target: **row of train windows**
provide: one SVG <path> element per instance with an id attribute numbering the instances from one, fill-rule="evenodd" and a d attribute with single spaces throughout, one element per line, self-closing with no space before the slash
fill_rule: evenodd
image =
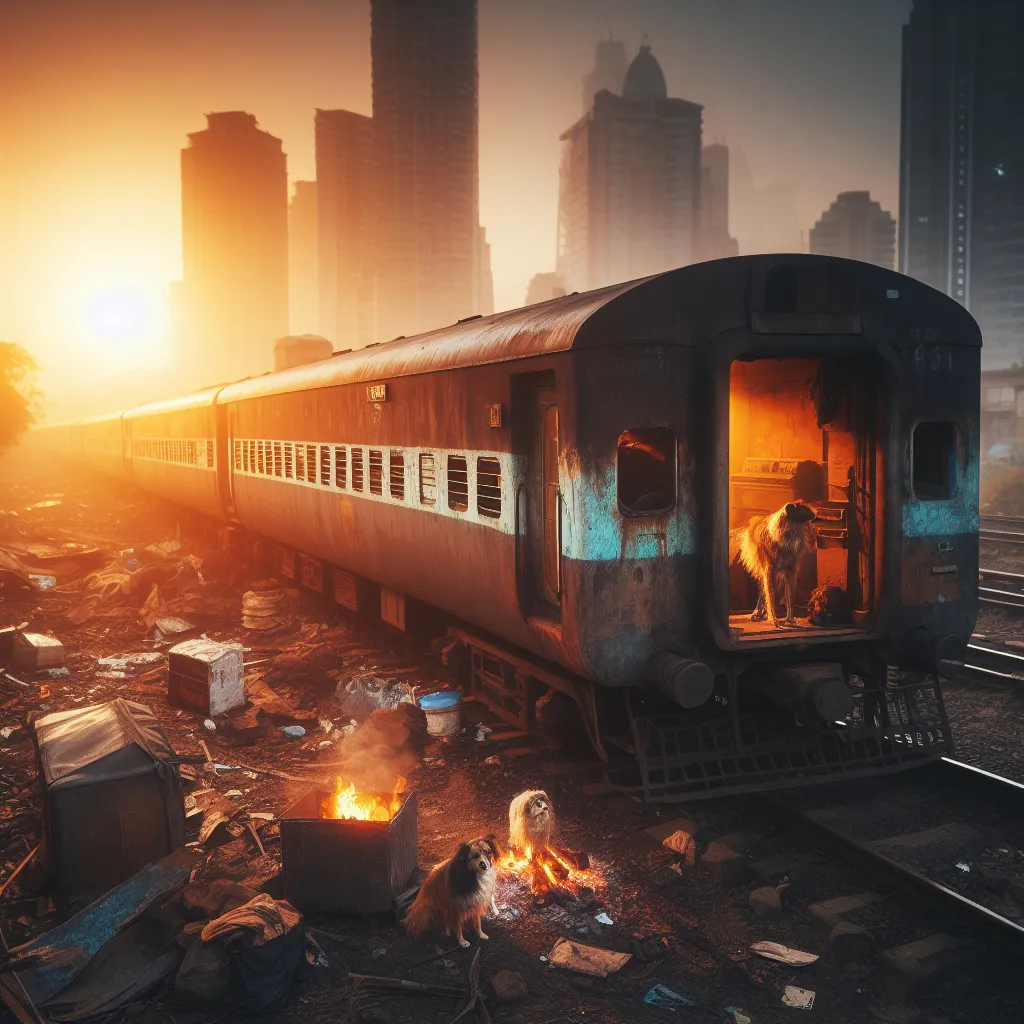
<path id="1" fill-rule="evenodd" d="M 404 501 L 406 492 L 405 453 L 399 449 L 369 449 L 364 469 L 364 448 L 358 447 L 336 446 L 248 440 L 234 440 L 233 445 L 233 462 L 236 471 L 296 480 L 360 492 L 368 485 L 369 494 L 382 496 L 386 493 L 393 499 Z M 501 514 L 501 471 L 499 459 L 491 457 L 477 457 L 476 507 L 479 515 L 498 519 Z M 455 511 L 468 511 L 470 506 L 468 460 L 465 456 L 447 455 L 446 462 L 448 508 Z M 421 453 L 418 458 L 418 493 L 420 505 L 434 505 L 437 501 L 437 462 L 440 457 L 430 453 Z"/>
<path id="2" fill-rule="evenodd" d="M 194 466 L 204 464 L 208 468 L 214 468 L 214 443 L 212 439 L 189 440 L 179 439 L 139 438 L 133 442 L 133 453 L 135 457 Z"/>

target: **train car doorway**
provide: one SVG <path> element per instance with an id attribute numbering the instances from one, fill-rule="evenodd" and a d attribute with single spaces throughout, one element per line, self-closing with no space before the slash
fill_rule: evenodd
<path id="1" fill-rule="evenodd" d="M 828 357 L 736 360 L 730 366 L 729 431 L 729 627 L 733 640 L 763 640 L 812 631 L 840 632 L 864 628 L 869 615 L 873 586 L 878 484 L 876 443 L 884 375 L 871 373 L 869 361 Z"/>

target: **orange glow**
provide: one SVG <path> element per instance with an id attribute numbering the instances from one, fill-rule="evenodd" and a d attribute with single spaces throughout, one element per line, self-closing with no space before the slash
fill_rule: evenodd
<path id="1" fill-rule="evenodd" d="M 497 864 L 500 874 L 517 878 L 529 887 L 534 894 L 542 895 L 552 890 L 565 890 L 576 896 L 583 887 L 594 889 L 606 886 L 604 876 L 592 866 L 586 869 L 578 868 L 563 853 L 550 846 L 535 854 L 531 847 L 520 853 L 509 849 Z"/>
<path id="2" fill-rule="evenodd" d="M 377 794 L 359 794 L 354 783 L 347 782 L 338 776 L 334 793 L 321 804 L 321 814 L 323 818 L 371 821 L 389 821 L 397 814 L 402 804 L 402 795 L 405 790 L 407 780 L 401 776 L 397 781 L 393 792 L 390 797 Z"/>

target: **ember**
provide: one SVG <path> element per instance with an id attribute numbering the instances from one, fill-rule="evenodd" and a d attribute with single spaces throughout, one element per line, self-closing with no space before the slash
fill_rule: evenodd
<path id="1" fill-rule="evenodd" d="M 357 792 L 355 784 L 338 777 L 334 792 L 322 801 L 320 810 L 322 818 L 374 821 L 390 821 L 398 812 L 402 804 L 402 796 L 406 787 L 406 778 L 399 776 L 391 795 L 363 794 Z"/>
<path id="2" fill-rule="evenodd" d="M 591 867 L 588 856 L 563 851 L 549 845 L 536 852 L 529 848 L 522 854 L 509 850 L 498 863 L 499 872 L 516 876 L 528 884 L 535 895 L 543 896 L 560 893 L 578 897 L 582 889 L 603 887 L 605 883 L 602 874 Z"/>

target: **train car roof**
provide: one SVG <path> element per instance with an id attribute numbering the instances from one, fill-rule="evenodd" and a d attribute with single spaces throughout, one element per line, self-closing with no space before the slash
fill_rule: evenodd
<path id="1" fill-rule="evenodd" d="M 131 408 L 124 413 L 124 419 L 132 419 L 145 416 L 179 412 L 203 408 L 212 407 L 218 394 L 226 385 L 216 385 L 180 397 L 158 400 Z"/>
<path id="2" fill-rule="evenodd" d="M 599 345 L 707 345 L 729 327 L 750 327 L 756 310 L 763 309 L 772 273 L 789 274 L 813 309 L 841 302 L 844 316 L 857 328 L 829 329 L 826 325 L 814 333 L 859 333 L 871 329 L 884 330 L 891 344 L 903 346 L 937 338 L 922 338 L 921 329 L 939 328 L 943 342 L 981 346 L 979 327 L 963 306 L 928 286 L 885 268 L 839 258 L 802 254 L 742 256 L 706 262 L 584 293 L 577 293 L 490 316 L 471 318 L 431 332 L 339 353 L 328 359 L 226 385 L 215 398 L 218 404 L 278 394 L 524 359 Z M 783 326 L 762 333 L 789 333 Z"/>

